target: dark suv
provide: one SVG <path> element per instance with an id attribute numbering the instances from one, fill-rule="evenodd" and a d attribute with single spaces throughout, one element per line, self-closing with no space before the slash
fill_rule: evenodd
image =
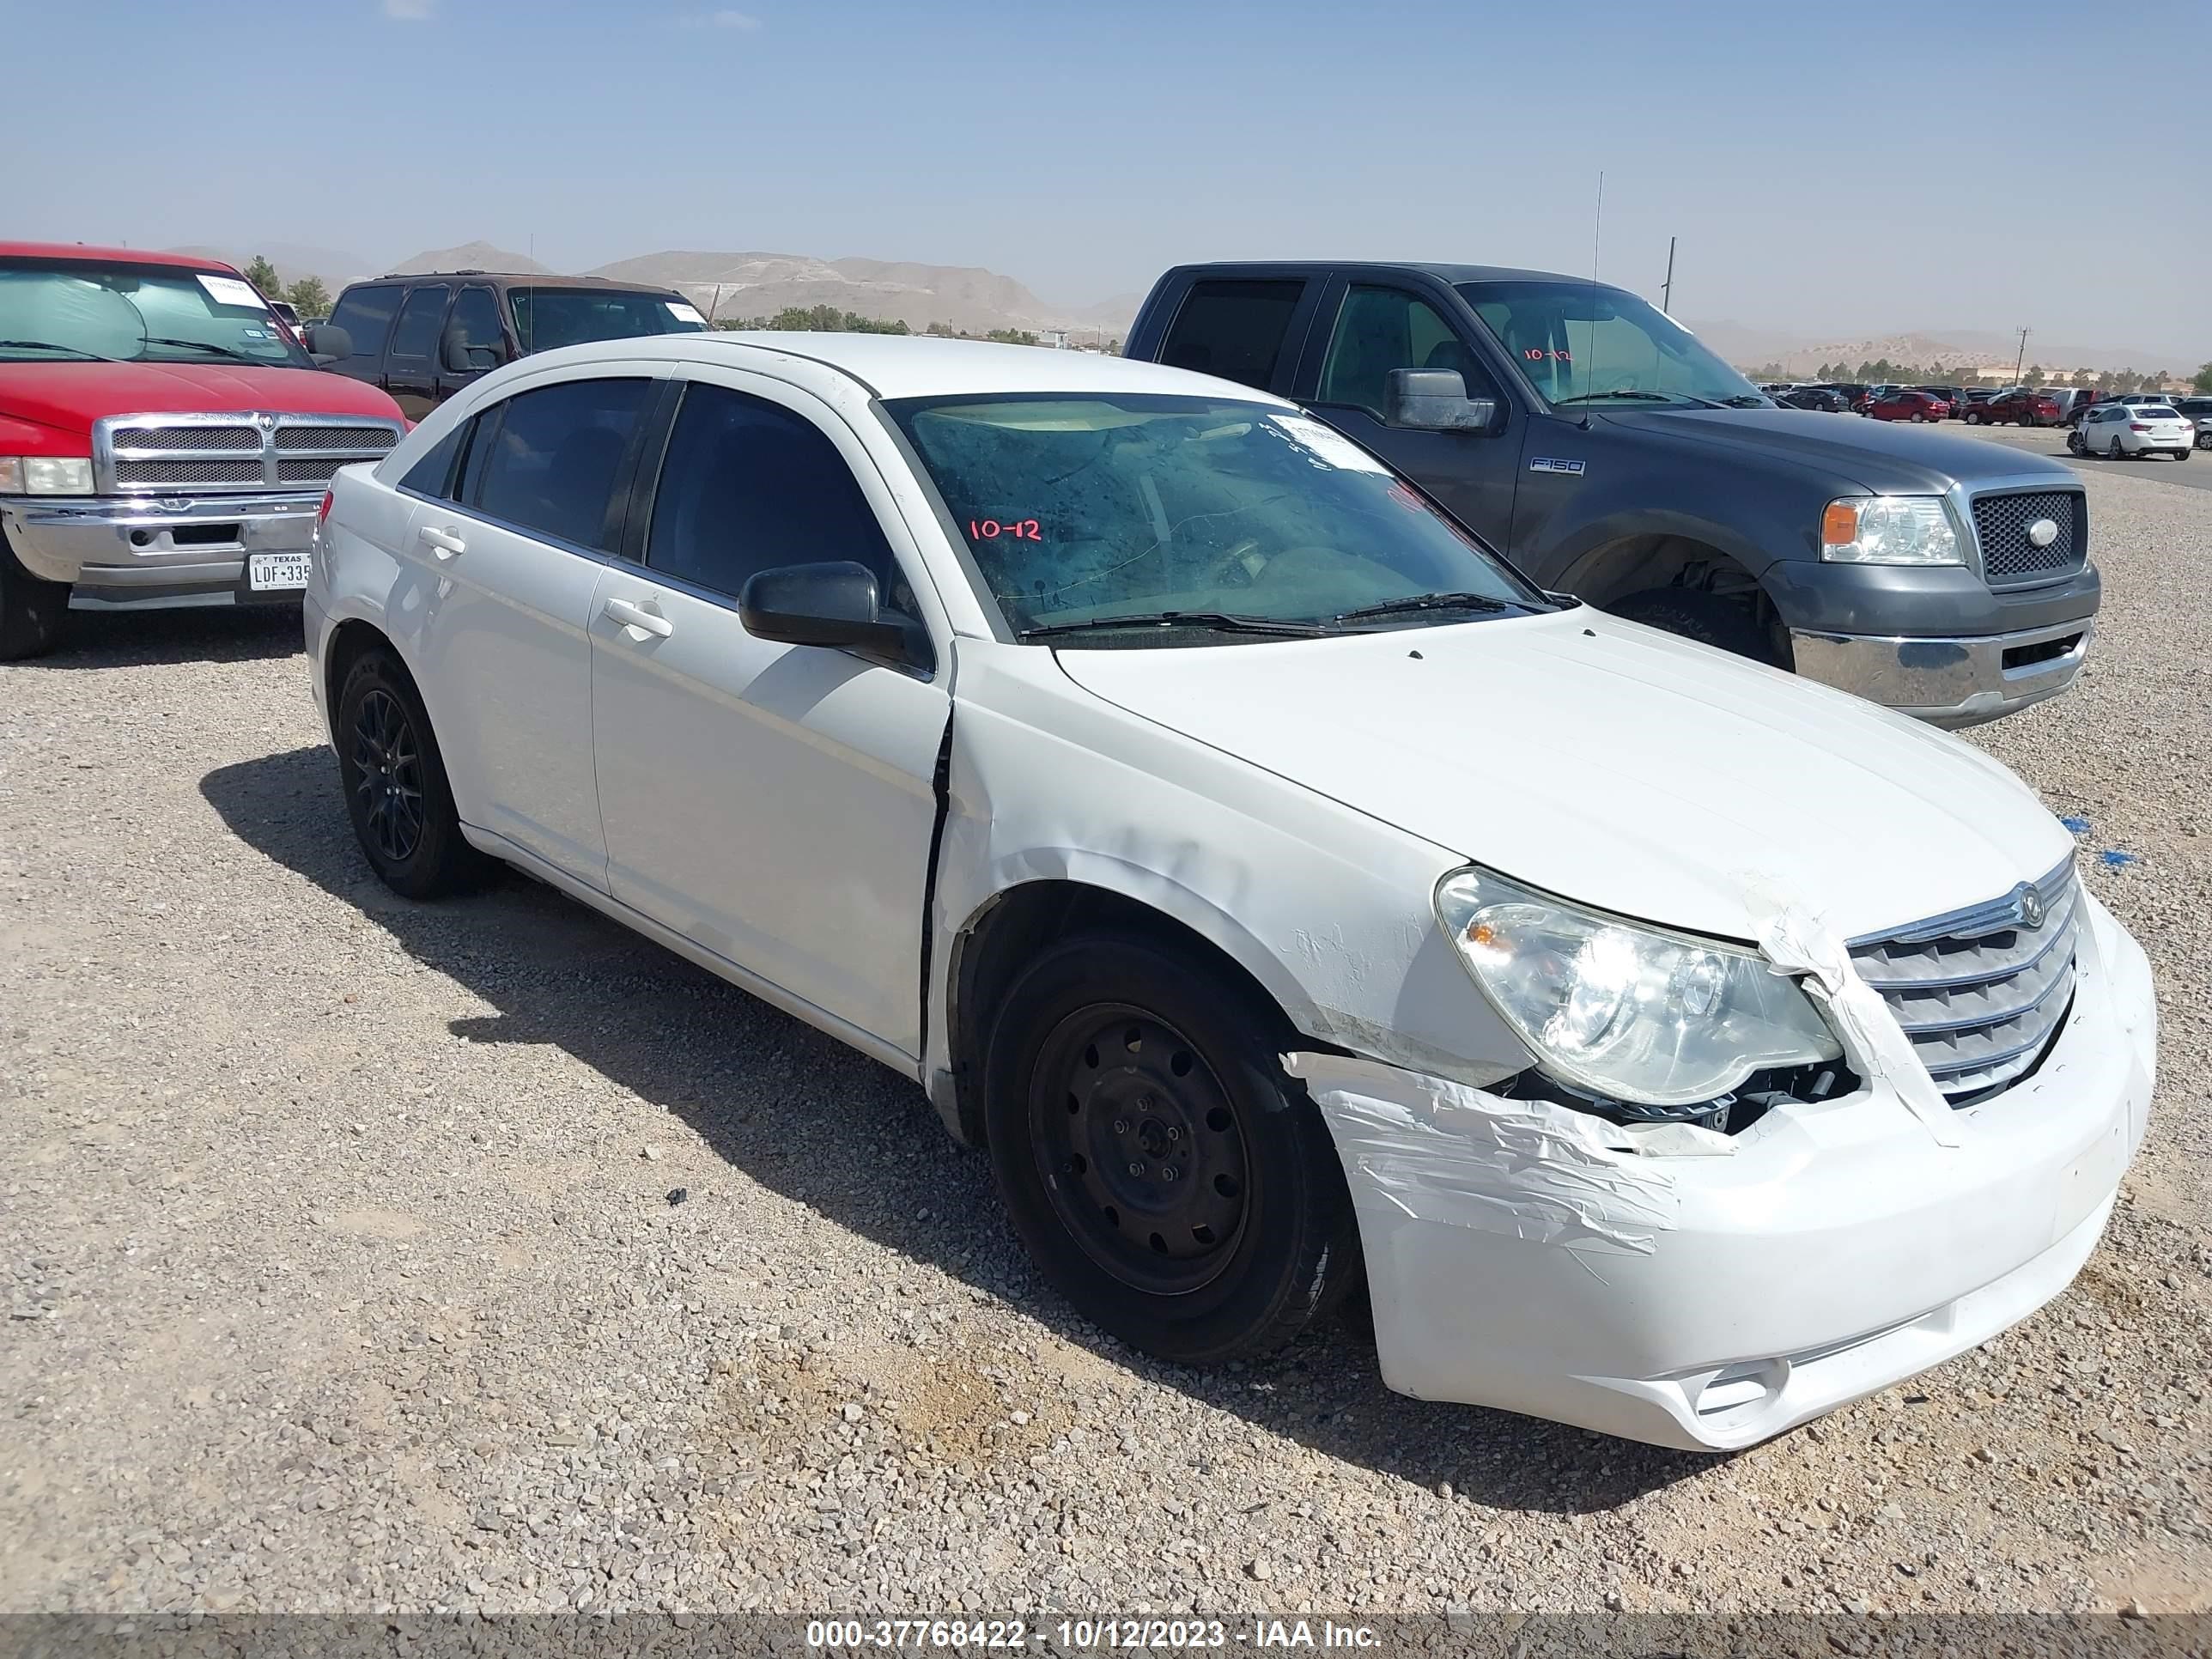
<path id="1" fill-rule="evenodd" d="M 350 285 L 341 293 L 329 320 L 349 337 L 352 355 L 325 364 L 327 369 L 382 387 L 414 421 L 488 371 L 523 355 L 590 341 L 703 331 L 708 321 L 675 290 L 602 279 L 465 270 L 381 276 Z"/>

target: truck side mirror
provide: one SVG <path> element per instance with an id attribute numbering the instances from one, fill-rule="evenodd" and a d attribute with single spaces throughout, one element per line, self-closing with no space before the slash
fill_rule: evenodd
<path id="1" fill-rule="evenodd" d="M 1437 431 L 1484 431 L 1489 428 L 1498 410 L 1494 399 L 1468 398 L 1462 374 L 1452 369 L 1401 368 L 1390 370 L 1385 378 L 1384 425 L 1395 428 Z"/>
<path id="2" fill-rule="evenodd" d="M 448 328 L 441 337 L 441 363 L 447 373 L 463 374 L 500 367 L 505 360 L 505 351 L 496 344 L 469 344 L 458 329 Z"/>
<path id="3" fill-rule="evenodd" d="M 349 332 L 342 327 L 323 323 L 307 329 L 303 342 L 312 358 L 319 364 L 341 360 L 354 355 Z"/>

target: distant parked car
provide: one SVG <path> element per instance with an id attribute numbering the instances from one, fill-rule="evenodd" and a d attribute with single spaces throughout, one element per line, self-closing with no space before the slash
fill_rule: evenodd
<path id="1" fill-rule="evenodd" d="M 1954 405 L 1954 416 L 1964 421 L 1968 418 L 1970 411 L 1985 404 L 1997 394 L 1995 388 L 1970 388 L 1964 391 L 1960 400 Z"/>
<path id="2" fill-rule="evenodd" d="M 1983 404 L 1970 407 L 1964 419 L 1970 424 L 2015 422 L 2025 428 L 2061 424 L 2064 414 L 2058 401 L 2046 394 L 2023 388 L 2015 388 L 2002 392 Z"/>
<path id="3" fill-rule="evenodd" d="M 1823 386 L 1807 386 L 1785 389 L 1774 394 L 1777 403 L 1784 407 L 1824 412 L 1848 413 L 1850 410 L 1850 400 L 1837 391 Z"/>
<path id="4" fill-rule="evenodd" d="M 1950 415 L 1957 414 L 1965 394 L 1962 388 L 1954 386 L 1918 385 L 1909 389 L 1935 397 L 1945 403 Z"/>
<path id="5" fill-rule="evenodd" d="M 2102 394 L 2093 388 L 2086 388 L 2078 392 L 2066 410 L 2063 421 L 2069 428 L 2078 426 L 2091 409 L 2107 400 L 2106 394 Z"/>
<path id="6" fill-rule="evenodd" d="M 2212 449 L 2212 396 L 2193 396 L 2179 399 L 2174 405 L 2178 413 L 2192 422 L 2196 433 L 2195 445 L 2197 449 Z"/>
<path id="7" fill-rule="evenodd" d="M 705 331 L 707 319 L 677 290 L 595 278 L 463 271 L 389 276 L 352 284 L 342 291 L 331 320 L 350 337 L 353 355 L 326 366 L 333 372 L 381 386 L 411 419 L 417 419 L 485 373 L 524 355 L 586 342 Z"/>
<path id="8" fill-rule="evenodd" d="M 2127 403 L 2116 398 L 2091 410 L 2068 438 L 2068 447 L 2075 454 L 2100 456 L 2115 460 L 2167 453 L 2179 461 L 2187 459 L 2199 436 L 2193 423 L 2168 404 Z"/>
<path id="9" fill-rule="evenodd" d="M 1865 412 L 1875 419 L 1887 421 L 1935 422 L 1948 417 L 1951 405 L 1940 398 L 1922 391 L 1899 387 L 1869 401 Z"/>

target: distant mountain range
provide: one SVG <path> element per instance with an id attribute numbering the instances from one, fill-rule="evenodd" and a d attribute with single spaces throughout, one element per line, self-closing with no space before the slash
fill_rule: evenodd
<path id="1" fill-rule="evenodd" d="M 1788 374 L 1811 375 L 1823 364 L 1881 362 L 1924 367 L 1939 363 L 1952 368 L 2010 368 L 2018 359 L 2018 337 L 1981 331 L 1911 331 L 1854 339 L 1821 341 L 1746 327 L 1730 321 L 1685 322 L 1711 348 L 1735 366 L 1749 368 L 1777 363 Z M 2181 361 L 2187 354 L 2143 347 L 2078 346 L 2042 341 L 2031 332 L 2027 343 L 2027 364 L 2068 369 L 2193 372 L 2197 362 Z"/>

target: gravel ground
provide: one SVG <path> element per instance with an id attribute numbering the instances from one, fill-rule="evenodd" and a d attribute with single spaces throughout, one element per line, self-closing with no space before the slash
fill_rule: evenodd
<path id="1" fill-rule="evenodd" d="M 0 1608 L 1082 1610 L 1782 1609 L 2211 1608 L 2207 1057 L 2212 746 L 2212 501 L 2148 478 L 2089 477 L 2109 596 L 2094 663 L 2074 695 L 1975 735 L 2132 864 L 2087 872 L 2157 963 L 2165 1037 L 2160 1102 L 2106 1243 L 2069 1295 L 1985 1349 L 1773 1443 L 1726 1459 L 1671 1453 L 1504 1414 L 1409 1401 L 1381 1388 L 1368 1334 L 1347 1322 L 1264 1367 L 1200 1377 L 1136 1358 L 1071 1318 L 1032 1275 L 1001 1218 L 983 1159 L 951 1146 L 918 1091 L 717 981 L 519 878 L 472 901 L 428 908 L 395 900 L 368 877 L 347 831 L 290 625 L 248 615 L 85 617 L 69 651 L 0 672 Z"/>

